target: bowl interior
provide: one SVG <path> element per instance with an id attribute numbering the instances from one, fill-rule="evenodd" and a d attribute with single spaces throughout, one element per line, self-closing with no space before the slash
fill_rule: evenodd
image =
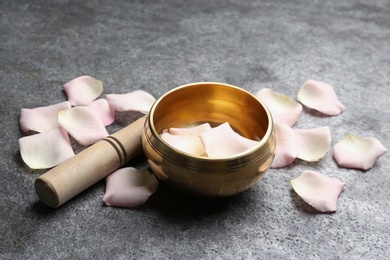
<path id="1" fill-rule="evenodd" d="M 199 83 L 183 86 L 175 89 L 167 93 L 158 100 L 152 108 L 150 120 L 156 134 L 161 134 L 163 131 L 172 127 L 189 127 L 198 125 L 204 123 L 210 123 L 212 127 L 228 122 L 235 131 L 247 138 L 258 141 L 262 139 L 268 130 L 270 117 L 261 102 L 255 96 L 244 90 L 234 86 L 218 83 Z"/>

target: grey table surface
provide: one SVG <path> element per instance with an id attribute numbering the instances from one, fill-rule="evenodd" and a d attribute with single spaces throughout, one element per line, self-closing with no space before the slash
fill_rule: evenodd
<path id="1" fill-rule="evenodd" d="M 339 168 L 333 160 L 331 149 L 319 163 L 308 163 L 297 160 L 289 167 L 269 171 L 261 182 L 242 194 L 224 200 L 200 200 L 182 195 L 162 185 L 147 203 L 134 209 L 104 207 L 102 202 L 105 186 L 103 180 L 54 211 L 38 201 L 33 186 L 34 180 L 45 170 L 31 170 L 22 162 L 17 141 L 22 135 L 18 125 L 19 109 L 50 105 L 66 100 L 62 84 L 80 75 L 90 75 L 104 82 L 104 95 L 111 93 L 125 93 L 139 89 L 146 90 L 156 97 L 179 85 L 201 81 L 214 81 L 234 84 L 254 93 L 265 86 L 294 98 L 302 84 L 311 78 L 332 84 L 346 109 L 340 116 L 326 117 L 305 109 L 296 127 L 307 128 L 329 125 L 332 131 L 332 146 L 349 133 L 377 138 L 390 149 L 389 125 L 390 75 L 390 2 L 386 0 L 280 1 L 205 1 L 101 1 L 42 0 L 38 1 L 2 0 L 0 5 L 0 73 L 1 125 L 0 237 L 0 259 L 388 259 L 390 252 L 389 198 L 390 170 L 389 155 L 382 156 L 370 171 L 363 171 Z M 306 170 L 315 170 L 346 182 L 346 187 L 339 197 L 338 210 L 332 214 L 319 214 L 299 198 L 288 182 Z M 114 131 L 135 120 L 140 114 L 131 112 L 118 114 L 116 122 L 108 131 Z M 147 167 L 143 155 L 128 164 L 137 167 Z"/>

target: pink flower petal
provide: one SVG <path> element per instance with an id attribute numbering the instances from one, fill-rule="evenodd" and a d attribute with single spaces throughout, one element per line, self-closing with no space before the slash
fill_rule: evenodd
<path id="1" fill-rule="evenodd" d="M 292 186 L 296 193 L 307 203 L 316 209 L 322 212 L 332 212 L 336 211 L 338 198 L 340 194 L 345 186 L 345 184 L 339 180 L 322 174 L 314 171 L 305 171 L 298 177 L 292 180 L 291 181 Z"/>
<path id="2" fill-rule="evenodd" d="M 115 109 L 111 107 L 106 99 L 97 99 L 88 105 L 87 107 L 91 108 L 101 119 L 105 127 L 113 123 L 115 119 Z"/>
<path id="3" fill-rule="evenodd" d="M 60 127 L 58 120 L 58 112 L 65 109 L 70 109 L 71 107 L 70 103 L 68 101 L 48 106 L 40 107 L 29 109 L 22 108 L 19 120 L 20 129 L 24 132 L 33 131 L 40 132 L 44 132 Z"/>
<path id="4" fill-rule="evenodd" d="M 180 128 L 170 128 L 160 136 L 165 141 L 170 145 L 179 150 L 190 154 L 198 156 L 202 156 L 206 155 L 204 147 L 202 142 L 200 138 L 200 134 L 211 129 L 210 124 L 206 123 L 194 127 Z"/>
<path id="5" fill-rule="evenodd" d="M 295 130 L 288 126 L 284 124 L 280 123 L 275 123 L 276 136 L 277 140 L 277 144 L 275 157 L 272 163 L 271 168 L 281 168 L 286 166 L 292 163 L 298 156 L 299 150 L 296 143 Z"/>
<path id="6" fill-rule="evenodd" d="M 340 114 L 344 110 L 344 106 L 339 100 L 332 86 L 322 82 L 311 80 L 307 80 L 301 87 L 298 93 L 297 97 L 300 102 L 304 105 L 309 108 L 314 109 L 324 114 L 332 116 Z"/>
<path id="7" fill-rule="evenodd" d="M 287 96 L 282 94 L 277 93 L 268 88 L 263 88 L 255 94 L 260 100 L 264 102 L 269 109 L 273 117 L 274 122 L 278 122 L 283 123 L 291 127 L 297 122 L 302 112 L 302 105 L 296 102 Z"/>
<path id="8" fill-rule="evenodd" d="M 90 108 L 86 107 L 75 107 L 70 109 L 61 111 L 59 112 L 58 119 L 62 127 L 78 142 L 82 145 L 90 145 L 108 136 L 109 135 L 102 121 Z"/>
<path id="9" fill-rule="evenodd" d="M 87 105 L 100 96 L 103 91 L 103 82 L 99 80 L 93 78 L 89 76 L 80 76 L 70 81 L 64 85 L 64 90 L 68 98 L 68 99 L 72 106 Z"/>
<path id="10" fill-rule="evenodd" d="M 295 133 L 296 143 L 299 151 L 298 158 L 307 161 L 311 162 L 318 161 L 324 157 L 330 147 L 331 141 L 331 135 L 329 127 L 321 127 L 309 129 L 295 129 Z"/>
<path id="11" fill-rule="evenodd" d="M 152 194 L 157 190 L 158 182 L 155 176 L 149 172 L 144 170 L 140 170 L 130 167 L 126 168 L 122 168 L 109 175 L 106 179 L 106 189 L 103 201 L 107 206 L 122 207 L 132 208 L 145 203 Z"/>
<path id="12" fill-rule="evenodd" d="M 244 137 L 235 132 L 230 126 L 228 122 L 222 124 L 207 131 L 200 135 L 203 144 L 207 154 L 210 157 L 221 157 L 237 155 L 250 149 L 257 145 L 258 145 L 258 141 L 251 140 Z"/>
<path id="13" fill-rule="evenodd" d="M 339 166 L 364 170 L 368 170 L 373 167 L 373 166 L 378 159 L 387 152 L 387 150 L 380 141 L 375 138 L 371 137 L 362 137 L 350 134 L 343 139 L 334 146 L 334 152 L 333 156 Z"/>
<path id="14" fill-rule="evenodd" d="M 175 135 L 194 135 L 198 136 L 204 132 L 212 129 L 209 123 L 205 123 L 194 127 L 180 128 L 171 128 L 169 129 L 169 133 Z"/>
<path id="15" fill-rule="evenodd" d="M 106 96 L 106 98 L 110 105 L 114 107 L 116 111 L 138 111 L 142 113 L 147 114 L 155 101 L 155 98 L 150 94 L 146 92 L 141 90 L 136 91 L 124 94 L 110 94 Z"/>
<path id="16" fill-rule="evenodd" d="M 50 168 L 55 166 L 61 163 L 74 155 L 69 139 L 68 135 L 63 129 L 59 127 L 46 132 L 24 137 L 20 138 L 19 141 L 20 152 L 23 160 L 31 169 L 41 169 Z"/>

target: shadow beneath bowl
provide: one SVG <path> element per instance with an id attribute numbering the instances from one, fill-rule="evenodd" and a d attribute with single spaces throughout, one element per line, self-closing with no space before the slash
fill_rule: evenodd
<path id="1" fill-rule="evenodd" d="M 214 215 L 230 214 L 230 213 L 234 214 L 238 212 L 245 211 L 245 208 L 250 208 L 250 204 L 257 203 L 258 200 L 255 201 L 256 195 L 254 190 L 250 189 L 239 194 L 224 198 L 203 198 L 191 196 L 178 191 L 163 183 L 160 183 L 157 192 L 151 197 L 147 203 L 147 207 L 151 209 L 164 218 L 172 221 L 189 220 L 197 220 L 207 218 Z"/>

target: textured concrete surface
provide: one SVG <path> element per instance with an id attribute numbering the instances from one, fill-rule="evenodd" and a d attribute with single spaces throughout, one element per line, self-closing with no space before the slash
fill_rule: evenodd
<path id="1" fill-rule="evenodd" d="M 205 201 L 185 197 L 161 185 L 156 193 L 146 204 L 135 209 L 108 208 L 102 205 L 104 182 L 100 182 L 60 208 L 53 211 L 39 202 L 33 188 L 34 179 L 45 171 L 32 171 L 21 161 L 17 140 L 22 136 L 17 123 L 20 109 L 54 104 L 66 100 L 61 86 L 76 76 L 88 74 L 104 81 L 104 94 L 121 93 L 142 89 L 157 97 L 174 87 L 196 81 L 219 81 L 237 85 L 253 92 L 265 86 L 295 98 L 300 86 L 308 79 L 317 79 L 332 84 L 346 108 L 342 115 L 326 118 L 306 109 L 296 127 L 305 128 L 327 125 L 331 127 L 333 145 L 349 133 L 376 137 L 390 149 L 389 125 L 390 69 L 390 4 L 388 0 L 279 1 L 208 1 L 68 1 L 25 1 L 1 0 L 0 5 L 0 87 L 1 113 L 0 250 L 0 259 L 312 259 L 387 259 L 390 254 L 389 196 L 390 172 L 389 154 L 383 157 L 367 172 L 338 168 L 333 160 L 331 151 L 318 163 L 295 162 L 290 167 L 269 171 L 264 179 L 247 192 L 225 200 Z M 348 184 L 339 199 L 338 211 L 333 214 L 319 214 L 299 198 L 288 182 L 309 168 L 338 178 Z M 121 113 L 115 125 L 110 127 L 111 132 L 135 120 L 137 113 Z M 142 156 L 129 164 L 139 167 L 147 167 Z"/>

